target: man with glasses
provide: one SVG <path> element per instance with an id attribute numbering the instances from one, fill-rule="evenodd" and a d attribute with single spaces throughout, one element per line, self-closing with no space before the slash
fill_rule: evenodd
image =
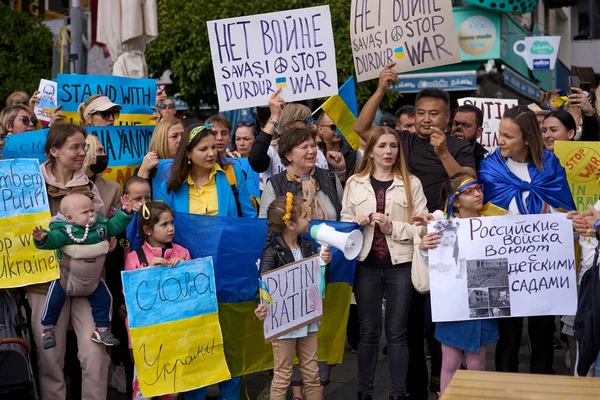
<path id="1" fill-rule="evenodd" d="M 342 184 L 354 172 L 356 161 L 356 153 L 344 138 L 338 133 L 337 128 L 329 116 L 325 112 L 321 112 L 317 120 L 317 131 L 322 140 L 323 145 L 322 149 L 327 159 L 328 163 L 330 169 L 335 171 Z M 346 168 L 341 170 L 340 166 L 342 156 L 345 161 Z"/>
<path id="2" fill-rule="evenodd" d="M 488 152 L 478 141 L 482 134 L 483 130 L 483 114 L 482 110 L 475 106 L 471 105 L 462 105 L 457 108 L 452 127 L 451 133 L 454 137 L 468 141 L 471 144 L 476 164 L 476 170 L 479 170 L 480 163 L 486 156 Z"/>

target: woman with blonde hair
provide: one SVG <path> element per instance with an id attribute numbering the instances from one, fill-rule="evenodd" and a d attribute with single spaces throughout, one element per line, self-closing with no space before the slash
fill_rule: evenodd
<path id="1" fill-rule="evenodd" d="M 390 380 L 390 399 L 407 399 L 406 386 L 408 367 L 407 323 L 413 291 L 411 277 L 411 268 L 413 252 L 413 240 L 416 235 L 423 236 L 426 228 L 411 224 L 411 216 L 427 214 L 427 203 L 420 180 L 409 173 L 401 148 L 400 136 L 390 127 L 374 127 L 366 146 L 364 157 L 356 174 L 349 178 L 345 187 L 341 221 L 355 222 L 363 227 L 364 245 L 357 259 L 354 288 L 361 326 L 358 350 L 359 399 L 372 399 L 374 378 L 379 354 L 378 350 L 382 327 L 382 300 L 386 297 L 385 318 L 385 329 L 388 346 L 388 364 Z"/>
<path id="2" fill-rule="evenodd" d="M 8 135 L 13 134 L 17 134 L 32 131 L 42 127 L 31 109 L 27 105 L 19 104 L 18 104 L 4 108 L 0 114 L 0 123 Z"/>
<path id="3" fill-rule="evenodd" d="M 112 102 L 109 98 L 103 95 L 94 95 L 87 98 L 87 100 L 79 105 L 78 110 L 79 119 L 82 126 L 113 126 L 116 119 L 118 119 L 120 115 L 121 106 Z"/>
<path id="4" fill-rule="evenodd" d="M 158 123 L 154 129 L 148 152 L 144 158 L 140 167 L 135 173 L 139 177 L 150 180 L 156 175 L 157 167 L 160 159 L 174 159 L 177 149 L 185 130 L 182 122 L 177 119 L 164 119 Z"/>
<path id="5" fill-rule="evenodd" d="M 265 183 L 273 176 L 281 172 L 286 170 L 286 166 L 282 164 L 278 154 L 278 140 L 281 135 L 285 134 L 285 131 L 291 128 L 310 128 L 315 130 L 315 125 L 309 108 L 303 105 L 292 103 L 286 104 L 284 100 L 278 95 L 280 90 L 279 87 L 273 94 L 269 100 L 270 116 L 263 129 L 256 138 L 248 155 L 248 161 L 253 170 L 262 174 L 262 182 Z M 318 149 L 317 156 L 317 162 L 316 166 L 325 169 L 329 168 L 324 154 Z M 342 166 L 345 175 L 345 161 Z M 342 170 L 341 164 L 338 169 Z"/>
<path id="6" fill-rule="evenodd" d="M 15 105 L 28 105 L 29 103 L 29 96 L 26 92 L 22 91 L 18 91 L 11 93 L 7 98 L 6 103 L 6 107 L 9 107 Z"/>

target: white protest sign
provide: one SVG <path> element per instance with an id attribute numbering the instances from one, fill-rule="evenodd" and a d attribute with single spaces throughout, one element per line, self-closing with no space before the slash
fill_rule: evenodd
<path id="1" fill-rule="evenodd" d="M 572 223 L 563 214 L 544 214 L 461 219 L 431 222 L 428 226 L 428 232 L 438 231 L 441 235 L 439 247 L 429 251 L 429 260 L 432 314 L 434 322 L 521 316 L 556 315 L 575 315 L 577 305 L 577 291 Z"/>
<path id="2" fill-rule="evenodd" d="M 288 102 L 337 95 L 337 75 L 333 34 L 329 6 L 315 7 L 219 20 L 207 22 L 220 111 L 267 105 L 270 97 L 277 87 L 281 87 L 280 96 Z"/>
<path id="3" fill-rule="evenodd" d="M 57 83 L 49 80 L 41 79 L 38 90 L 39 92 L 39 100 L 35 103 L 34 112 L 37 118 L 43 121 L 50 121 L 53 113 L 57 106 Z"/>
<path id="4" fill-rule="evenodd" d="M 504 99 L 482 98 L 469 97 L 458 99 L 458 105 L 472 105 L 482 110 L 483 114 L 483 131 L 481 136 L 478 141 L 484 147 L 491 153 L 498 147 L 499 123 L 505 111 L 513 107 L 518 105 L 518 100 L 514 99 Z"/>
<path id="5" fill-rule="evenodd" d="M 351 41 L 357 82 L 378 78 L 381 70 L 388 64 L 396 62 L 395 71 L 402 72 L 417 70 L 461 62 L 460 54 L 452 10 L 452 0 L 388 0 L 384 1 L 352 0 L 350 21 Z"/>
<path id="6" fill-rule="evenodd" d="M 269 342 L 300 327 L 307 325 L 318 320 L 322 315 L 321 278 L 321 269 L 318 256 L 313 256 L 263 274 L 261 279 L 267 284 L 273 304 L 264 303 L 267 307 L 267 316 L 264 322 L 264 331 L 265 341 Z"/>

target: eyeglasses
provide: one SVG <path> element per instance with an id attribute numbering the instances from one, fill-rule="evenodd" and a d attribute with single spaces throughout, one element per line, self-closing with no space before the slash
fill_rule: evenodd
<path id="1" fill-rule="evenodd" d="M 335 131 L 336 129 L 336 125 L 334 124 L 320 124 L 322 125 L 318 125 L 322 127 L 327 127 L 332 130 Z"/>
<path id="2" fill-rule="evenodd" d="M 470 128 L 472 125 L 470 123 L 458 121 L 454 120 L 452 125 L 455 127 L 457 127 L 462 126 L 466 128 Z"/>
<path id="3" fill-rule="evenodd" d="M 313 118 L 305 118 L 303 119 L 298 119 L 293 121 L 296 122 L 302 122 L 306 123 L 306 126 L 309 127 L 315 124 L 315 122 Z"/>
<path id="4" fill-rule="evenodd" d="M 35 126 L 37 125 L 38 121 L 37 119 L 28 117 L 27 116 L 24 116 L 20 117 L 24 125 L 28 126 L 28 125 L 32 124 Z"/>
<path id="5" fill-rule="evenodd" d="M 83 152 L 87 153 L 89 151 L 90 145 L 86 143 L 85 145 L 81 146 L 78 145 L 65 147 L 64 145 L 62 148 L 65 148 L 77 154 L 83 151 Z"/>
<path id="6" fill-rule="evenodd" d="M 483 184 L 477 184 L 470 186 L 461 192 L 460 194 L 465 194 L 471 196 L 473 196 L 475 193 L 476 192 L 482 193 L 483 191 Z"/>
<path id="7" fill-rule="evenodd" d="M 161 103 L 159 104 L 158 104 L 157 108 L 162 109 L 174 109 L 176 108 L 175 104 L 169 103 L 170 104 Z"/>
<path id="8" fill-rule="evenodd" d="M 114 119 L 118 119 L 120 115 L 120 111 L 109 110 L 105 110 L 107 111 L 99 111 L 92 114 L 101 116 L 102 119 L 106 121 L 110 120 L 111 116 Z"/>

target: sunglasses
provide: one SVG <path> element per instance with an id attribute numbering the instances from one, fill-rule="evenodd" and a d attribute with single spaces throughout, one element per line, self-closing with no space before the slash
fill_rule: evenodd
<path id="1" fill-rule="evenodd" d="M 110 120 L 111 117 L 113 117 L 113 119 L 118 119 L 120 115 L 120 112 L 118 111 L 109 110 L 105 111 L 99 111 L 94 113 L 94 115 L 98 115 L 101 116 L 102 119 L 106 121 Z"/>
<path id="2" fill-rule="evenodd" d="M 175 104 L 167 104 L 162 103 L 158 104 L 157 108 L 162 109 L 174 109 L 176 108 Z"/>
<path id="3" fill-rule="evenodd" d="M 322 127 L 327 127 L 332 130 L 335 131 L 336 129 L 336 125 L 334 124 L 329 124 L 325 125 L 321 124 L 322 125 L 318 125 Z"/>
<path id="4" fill-rule="evenodd" d="M 471 186 L 470 186 L 461 192 L 460 194 L 465 194 L 471 196 L 472 196 L 477 192 L 482 193 L 483 191 L 483 184 L 476 184 Z"/>
<path id="5" fill-rule="evenodd" d="M 296 122 L 302 122 L 306 123 L 306 126 L 309 127 L 312 125 L 316 124 L 315 123 L 314 119 L 309 117 L 310 118 L 298 119 L 293 121 Z"/>
<path id="6" fill-rule="evenodd" d="M 38 121 L 37 119 L 24 116 L 22 117 L 20 117 L 24 125 L 28 126 L 28 125 L 32 124 L 35 126 L 37 126 Z"/>
<path id="7" fill-rule="evenodd" d="M 243 121 L 239 121 L 236 123 L 236 127 L 252 127 L 256 126 L 256 122 L 253 120 L 241 120 Z"/>

